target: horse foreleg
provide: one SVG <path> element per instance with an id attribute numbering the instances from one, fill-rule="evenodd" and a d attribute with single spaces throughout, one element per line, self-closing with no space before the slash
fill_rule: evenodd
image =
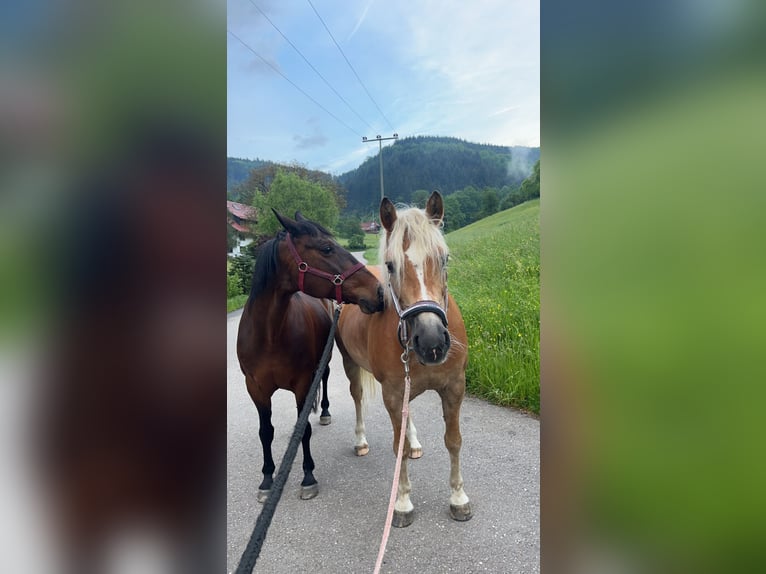
<path id="1" fill-rule="evenodd" d="M 258 488 L 257 501 L 262 504 L 267 498 L 270 492 L 273 480 L 273 475 L 275 468 L 271 447 L 274 435 L 274 428 L 271 422 L 271 406 L 270 401 L 266 404 L 255 404 L 259 415 L 259 436 L 262 447 L 264 460 L 262 470 L 263 476 L 263 480 Z"/>
<path id="2" fill-rule="evenodd" d="M 323 374 L 322 381 L 322 389 L 321 412 L 319 421 L 321 425 L 329 425 L 331 422 L 331 415 L 329 411 L 328 385 L 328 381 L 330 373 L 330 369 L 328 364 Z"/>
<path id="3" fill-rule="evenodd" d="M 311 424 L 308 420 L 302 439 L 303 459 L 303 465 L 304 477 L 301 486 L 300 499 L 307 500 L 313 498 L 319 493 L 318 484 L 313 474 L 315 464 L 311 454 L 310 446 L 310 442 L 312 434 Z M 297 403 L 298 415 L 301 411 L 303 406 L 303 400 Z"/>
<path id="4" fill-rule="evenodd" d="M 414 507 L 410 499 L 411 485 L 408 475 L 407 459 L 410 455 L 410 446 L 408 438 L 405 434 L 397 494 L 392 521 L 392 525 L 399 528 L 409 526 L 414 521 Z M 384 393 L 384 402 L 390 417 L 394 434 L 393 439 L 393 449 L 395 456 L 398 455 L 399 441 L 401 433 L 402 403 L 401 398 L 392 398 Z"/>
<path id="5" fill-rule="evenodd" d="M 354 401 L 356 418 L 355 431 L 355 440 L 354 449 L 357 456 L 363 456 L 369 453 L 369 445 L 366 438 L 363 411 L 363 388 L 361 382 L 361 368 L 350 360 L 344 357 L 344 369 L 349 379 L 350 387 L 350 393 Z"/>
<path id="6" fill-rule="evenodd" d="M 421 458 L 423 454 L 422 447 L 417 438 L 417 430 L 414 424 L 412 413 L 410 411 L 407 424 L 406 435 L 410 445 L 410 453 L 409 458 L 414 459 Z"/>
<path id="7" fill-rule="evenodd" d="M 463 480 L 460 468 L 460 452 L 462 444 L 462 438 L 460 430 L 459 416 L 464 393 L 464 385 L 457 391 L 451 390 L 449 386 L 440 392 L 445 423 L 445 429 L 444 442 L 450 456 L 450 485 L 451 489 L 450 504 L 450 514 L 453 519 L 459 521 L 467 521 L 473 516 L 468 496 L 465 494 Z"/>

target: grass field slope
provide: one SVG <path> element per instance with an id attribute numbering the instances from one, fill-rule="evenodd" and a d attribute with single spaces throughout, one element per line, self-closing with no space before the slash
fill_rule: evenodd
<path id="1" fill-rule="evenodd" d="M 540 243 L 539 238 L 539 198 L 498 213 L 446 235 L 451 255 L 449 267 L 449 288 L 458 303 L 466 323 L 469 343 L 469 363 L 466 375 L 468 392 L 502 405 L 512 406 L 538 414 L 540 409 L 539 360 Z"/>

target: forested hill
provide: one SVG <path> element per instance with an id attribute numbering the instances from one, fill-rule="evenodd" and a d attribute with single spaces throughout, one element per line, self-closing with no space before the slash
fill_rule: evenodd
<path id="1" fill-rule="evenodd" d="M 249 177 L 251 170 L 260 168 L 273 162 L 257 159 L 253 160 L 237 158 L 227 157 L 227 190 L 231 190 L 235 186 L 245 181 Z"/>
<path id="2" fill-rule="evenodd" d="M 469 186 L 480 189 L 490 187 L 499 189 L 506 185 L 516 187 L 532 172 L 533 166 L 540 156 L 540 149 L 520 146 L 509 147 L 472 143 L 455 138 L 419 136 L 398 140 L 392 145 L 383 148 L 384 194 L 394 201 L 410 202 L 412 191 L 438 189 L 445 195 Z M 339 181 L 347 191 L 347 204 L 349 210 L 360 212 L 376 209 L 380 199 L 380 182 L 379 161 L 377 153 L 357 168 L 341 175 Z"/>

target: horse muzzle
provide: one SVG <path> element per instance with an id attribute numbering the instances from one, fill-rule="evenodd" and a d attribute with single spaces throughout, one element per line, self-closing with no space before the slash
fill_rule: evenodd
<path id="1" fill-rule="evenodd" d="M 446 361 L 451 344 L 451 338 L 448 330 L 438 315 L 431 313 L 422 313 L 412 318 L 412 328 L 411 347 L 421 364 L 429 366 L 442 364 Z"/>
<path id="2" fill-rule="evenodd" d="M 378 285 L 377 292 L 377 298 L 373 299 L 361 298 L 358 301 L 358 305 L 361 311 L 366 314 L 371 314 L 382 311 L 384 308 L 384 294 L 382 286 Z"/>

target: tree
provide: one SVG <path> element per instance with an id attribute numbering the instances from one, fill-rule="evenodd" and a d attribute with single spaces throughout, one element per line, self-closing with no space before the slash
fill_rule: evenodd
<path id="1" fill-rule="evenodd" d="M 411 197 L 411 205 L 421 208 L 425 208 L 426 203 L 429 196 L 430 195 L 428 191 L 421 189 L 419 189 L 412 192 Z"/>
<path id="2" fill-rule="evenodd" d="M 231 265 L 227 279 L 227 293 L 232 293 L 236 294 L 243 293 L 247 293 L 250 291 L 254 269 L 255 259 L 250 255 L 243 254 L 243 255 L 231 259 Z M 229 279 L 230 276 L 234 279 Z"/>
<path id="3" fill-rule="evenodd" d="M 490 188 L 484 190 L 482 194 L 482 207 L 480 215 L 480 219 L 493 214 L 498 211 L 499 203 L 498 195 L 495 189 Z"/>
<path id="4" fill-rule="evenodd" d="M 466 224 L 466 219 L 461 209 L 461 206 L 456 193 L 446 197 L 443 199 L 444 207 L 444 231 L 447 232 L 453 231 L 462 227 Z"/>
<path id="5" fill-rule="evenodd" d="M 533 167 L 532 174 L 523 181 L 520 188 L 521 189 L 522 201 L 526 201 L 540 196 L 540 160 L 538 160 Z"/>
<path id="6" fill-rule="evenodd" d="M 317 222 L 329 229 L 334 228 L 338 222 L 339 210 L 336 197 L 331 190 L 319 183 L 315 183 L 301 178 L 297 173 L 290 173 L 279 170 L 275 176 L 268 193 L 257 191 L 254 196 L 252 205 L 258 209 L 259 219 L 257 226 L 258 233 L 271 235 L 275 234 L 281 227 L 271 209 L 275 209 L 282 214 L 293 217 L 296 211 L 300 211 L 307 218 Z"/>
<path id="7" fill-rule="evenodd" d="M 319 184 L 328 189 L 335 195 L 337 205 L 341 208 L 345 207 L 345 191 L 337 179 L 328 173 L 315 170 L 310 170 L 300 164 L 282 165 L 269 162 L 261 167 L 251 170 L 250 174 L 246 180 L 233 188 L 229 195 L 236 201 L 247 204 L 253 204 L 254 197 L 257 193 L 268 194 L 279 172 L 296 174 L 303 180 Z"/>
<path id="8" fill-rule="evenodd" d="M 361 231 L 360 222 L 357 217 L 350 216 L 347 216 L 340 218 L 339 222 L 337 225 L 337 233 L 341 236 L 346 238 L 352 235 L 358 231 Z"/>
<path id="9" fill-rule="evenodd" d="M 364 241 L 364 233 L 361 228 L 359 219 L 352 216 L 348 216 L 341 218 L 337 226 L 337 231 L 340 236 L 347 239 L 348 243 L 347 247 L 350 249 L 363 249 L 366 247 Z"/>

